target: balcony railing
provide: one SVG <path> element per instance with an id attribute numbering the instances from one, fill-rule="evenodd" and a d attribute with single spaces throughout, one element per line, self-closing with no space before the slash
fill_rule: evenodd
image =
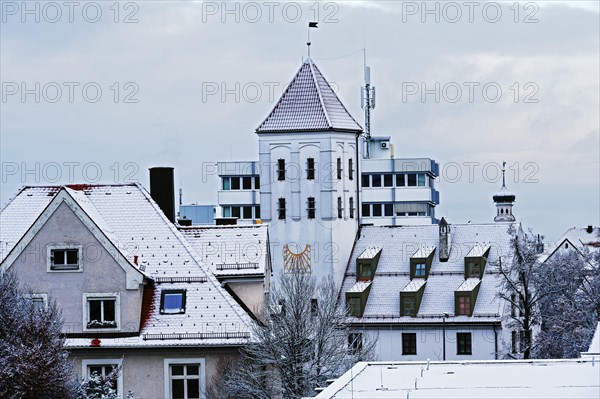
<path id="1" fill-rule="evenodd" d="M 216 265 L 216 269 L 220 271 L 231 270 L 239 270 L 258 269 L 260 264 L 256 263 L 251 263 L 247 262 L 249 263 L 228 263 L 218 264 Z"/>
<path id="2" fill-rule="evenodd" d="M 212 332 L 210 333 L 170 333 L 148 334 L 143 334 L 143 340 L 172 340 L 195 339 L 250 339 L 250 332 Z"/>

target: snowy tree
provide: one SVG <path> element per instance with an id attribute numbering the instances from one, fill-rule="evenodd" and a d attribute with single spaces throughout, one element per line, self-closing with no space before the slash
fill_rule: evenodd
<path id="1" fill-rule="evenodd" d="M 600 313 L 600 272 L 599 251 L 586 251 L 582 254 L 575 251 L 564 254 L 557 254 L 540 266 L 542 279 L 540 282 L 543 286 L 550 287 L 552 293 L 540 301 L 540 311 L 542 319 L 541 330 L 536 338 L 535 347 L 535 356 L 541 358 L 572 358 L 579 357 L 581 352 L 586 350 L 593 335 Z"/>
<path id="2" fill-rule="evenodd" d="M 95 372 L 88 378 L 82 381 L 77 394 L 77 399 L 119 399 L 122 397 L 118 395 L 116 388 L 116 384 L 119 377 L 122 372 L 122 365 L 114 368 L 109 374 L 103 376 Z M 129 391 L 126 397 L 128 399 L 134 399 L 133 392 Z"/>
<path id="3" fill-rule="evenodd" d="M 502 277 L 502 286 L 498 293 L 499 297 L 507 302 L 511 309 L 506 318 L 508 328 L 518 333 L 521 351 L 525 360 L 531 358 L 533 346 L 532 332 L 541 325 L 540 306 L 539 302 L 556 291 L 557 287 L 547 286 L 541 283 L 544 279 L 541 272 L 539 259 L 540 249 L 539 241 L 533 233 L 527 233 L 520 229 L 516 230 L 512 224 L 507 231 L 511 236 L 511 246 L 512 258 L 500 260 L 497 266 Z"/>
<path id="4" fill-rule="evenodd" d="M 13 274 L 5 273 L 0 276 L 0 398 L 15 399 L 61 399 L 73 397 L 75 385 L 74 373 L 65 348 L 65 338 L 61 335 L 62 321 L 60 313 L 55 303 L 51 302 L 45 307 L 36 307 L 32 300 L 27 298 L 27 293 L 20 289 L 17 279 Z"/>
<path id="5" fill-rule="evenodd" d="M 243 348 L 238 359 L 234 359 L 222 367 L 223 373 L 217 373 L 220 377 L 213 381 L 210 394 L 215 398 L 252 398 L 256 399 L 279 398 L 298 398 L 314 395 L 316 387 L 325 385 L 327 379 L 338 377 L 358 361 L 370 359 L 374 342 L 351 330 L 347 310 L 337 304 L 337 293 L 332 278 L 317 284 L 312 276 L 304 274 L 291 274 L 281 276 L 276 287 L 270 294 L 261 318 L 253 327 L 254 342 Z"/>

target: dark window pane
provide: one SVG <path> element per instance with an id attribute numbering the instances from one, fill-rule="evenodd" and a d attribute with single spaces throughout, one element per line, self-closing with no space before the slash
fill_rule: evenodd
<path id="1" fill-rule="evenodd" d="M 260 218 L 260 206 L 255 206 L 255 218 L 258 219 Z"/>
<path id="2" fill-rule="evenodd" d="M 285 180 L 285 160 L 283 159 L 279 159 L 278 162 L 278 171 L 277 169 L 278 176 L 278 180 Z"/>
<path id="3" fill-rule="evenodd" d="M 337 169 L 336 167 L 337 173 L 337 180 L 342 179 L 343 172 L 342 171 L 342 162 L 341 158 L 337 158 Z"/>
<path id="4" fill-rule="evenodd" d="M 71 249 L 66 251 L 66 264 L 73 265 L 77 265 L 78 263 L 78 250 L 76 249 Z"/>
<path id="5" fill-rule="evenodd" d="M 384 177 L 384 186 L 387 187 L 392 187 L 393 185 L 393 175 L 389 174 L 385 174 Z"/>
<path id="6" fill-rule="evenodd" d="M 234 190 L 239 190 L 240 188 L 240 178 L 238 177 L 232 177 L 231 180 L 231 189 Z"/>
<path id="7" fill-rule="evenodd" d="M 256 189 L 260 189 L 260 178 L 259 176 L 255 176 L 254 181 L 254 188 Z"/>
<path id="8" fill-rule="evenodd" d="M 104 321 L 115 321 L 115 300 L 104 300 Z"/>
<path id="9" fill-rule="evenodd" d="M 286 202 L 284 198 L 280 198 L 279 201 L 279 207 L 278 211 L 279 215 L 279 219 L 284 220 L 282 219 L 286 219 Z"/>
<path id="10" fill-rule="evenodd" d="M 393 216 L 393 204 L 385 204 L 384 207 L 385 212 L 385 216 Z"/>
<path id="11" fill-rule="evenodd" d="M 198 399 L 200 398 L 199 391 L 199 380 L 195 379 L 193 380 L 188 380 L 187 384 L 188 390 L 188 394 L 187 398 L 190 399 Z"/>
<path id="12" fill-rule="evenodd" d="M 375 175 L 372 175 L 372 187 L 381 187 L 381 175 L 377 174 L 373 174 Z"/>
<path id="13" fill-rule="evenodd" d="M 352 180 L 353 180 L 354 171 L 353 164 L 353 160 L 351 157 L 348 161 L 348 165 L 349 169 L 348 171 L 349 175 L 349 179 Z"/>
<path id="14" fill-rule="evenodd" d="M 53 262 L 53 264 L 57 265 L 61 265 L 65 264 L 65 252 L 62 250 L 52 250 Z"/>
<path id="15" fill-rule="evenodd" d="M 243 219 L 252 219 L 252 207 L 248 206 L 244 206 L 246 207 L 243 207 Z"/>
<path id="16" fill-rule="evenodd" d="M 382 216 L 382 204 L 374 204 L 372 205 L 373 209 L 373 215 L 374 217 L 378 217 Z"/>
<path id="17" fill-rule="evenodd" d="M 103 368 L 102 366 L 89 366 L 89 375 L 95 374 L 99 376 L 103 375 L 102 374 Z"/>
<path id="18" fill-rule="evenodd" d="M 187 368 L 187 375 L 199 375 L 199 366 L 197 365 L 188 365 Z"/>
<path id="19" fill-rule="evenodd" d="M 307 161 L 307 179 L 309 180 L 313 180 L 315 177 L 315 169 L 314 171 L 315 165 L 314 158 L 308 158 Z"/>
<path id="20" fill-rule="evenodd" d="M 252 178 L 250 177 L 243 177 L 242 180 L 242 187 L 244 190 L 248 190 L 252 189 Z"/>
<path id="21" fill-rule="evenodd" d="M 101 301 L 99 300 L 90 300 L 89 303 L 90 321 L 96 320 L 97 321 L 102 321 L 101 318 Z"/>
<path id="22" fill-rule="evenodd" d="M 182 365 L 172 365 L 172 375 L 183 375 L 184 373 L 184 366 Z"/>
<path id="23" fill-rule="evenodd" d="M 415 186 L 417 185 L 416 174 L 408 174 L 407 177 L 408 182 L 408 186 Z"/>
<path id="24" fill-rule="evenodd" d="M 397 174 L 396 177 L 396 185 L 397 187 L 401 187 L 405 186 L 405 175 L 403 174 Z"/>
<path id="25" fill-rule="evenodd" d="M 361 177 L 361 183 L 362 187 L 370 187 L 370 176 L 366 174 L 363 174 Z"/>
<path id="26" fill-rule="evenodd" d="M 402 354 L 405 355 L 416 355 L 416 333 L 403 333 L 402 336 L 402 341 L 403 347 Z"/>
<path id="27" fill-rule="evenodd" d="M 172 395 L 173 399 L 185 399 L 184 388 L 184 380 L 172 380 Z"/>
<path id="28" fill-rule="evenodd" d="M 362 204 L 362 215 L 366 217 L 370 217 L 371 216 L 370 209 L 370 205 L 368 204 Z"/>
<path id="29" fill-rule="evenodd" d="M 238 206 L 234 207 L 232 207 L 232 217 L 239 218 L 240 218 L 240 207 Z"/>

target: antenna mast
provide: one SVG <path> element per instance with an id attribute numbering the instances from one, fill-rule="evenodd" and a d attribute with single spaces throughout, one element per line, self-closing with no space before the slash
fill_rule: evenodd
<path id="1" fill-rule="evenodd" d="M 363 48 L 364 60 L 364 79 L 365 85 L 361 89 L 361 107 L 365 112 L 365 135 L 364 135 L 366 144 L 365 153 L 365 158 L 370 158 L 371 125 L 371 112 L 375 107 L 375 87 L 371 87 L 370 80 L 370 67 L 366 65 L 366 48 Z"/>

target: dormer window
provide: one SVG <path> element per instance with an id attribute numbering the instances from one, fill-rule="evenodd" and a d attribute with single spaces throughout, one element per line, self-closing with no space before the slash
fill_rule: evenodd
<path id="1" fill-rule="evenodd" d="M 349 315 L 356 317 L 362 317 L 367 303 L 370 291 L 371 285 L 371 281 L 359 281 L 352 286 L 346 293 L 346 304 L 348 311 Z"/>
<path id="2" fill-rule="evenodd" d="M 375 274 L 377 266 L 380 256 L 381 252 L 381 248 L 377 247 L 368 247 L 356 258 L 357 274 L 357 281 L 372 280 Z"/>
<path id="3" fill-rule="evenodd" d="M 416 314 L 416 298 L 413 296 L 408 296 L 403 298 L 402 297 L 401 308 L 401 315 L 404 316 L 415 316 Z"/>
<path id="4" fill-rule="evenodd" d="M 81 271 L 81 253 L 82 247 L 79 245 L 65 244 L 49 245 L 48 248 L 48 271 Z"/>
<path id="5" fill-rule="evenodd" d="M 487 258 L 489 254 L 490 248 L 490 244 L 477 244 L 472 248 L 466 256 L 464 261 L 465 263 L 464 271 L 465 279 L 474 278 L 482 279 L 485 267 Z"/>
<path id="6" fill-rule="evenodd" d="M 462 283 L 455 291 L 455 314 L 457 315 L 472 316 L 481 283 L 480 278 L 469 278 Z"/>
<path id="7" fill-rule="evenodd" d="M 181 314 L 185 313 L 186 297 L 186 290 L 166 290 L 161 293 L 161 301 L 160 314 Z"/>
<path id="8" fill-rule="evenodd" d="M 410 275 L 411 279 L 416 278 L 420 278 L 427 279 L 432 262 L 434 253 L 435 251 L 435 247 L 422 247 L 412 255 L 410 259 Z"/>
<path id="9" fill-rule="evenodd" d="M 413 279 L 400 291 L 400 316 L 406 316 L 415 317 L 418 313 L 426 284 L 426 279 Z"/>
<path id="10" fill-rule="evenodd" d="M 470 296 L 464 295 L 460 295 L 462 296 L 458 296 L 458 315 L 467 315 L 467 316 L 471 315 L 471 305 Z"/>
<path id="11" fill-rule="evenodd" d="M 481 273 L 480 262 L 478 261 L 469 261 L 468 264 L 468 277 L 476 277 L 480 275 Z"/>
<path id="12" fill-rule="evenodd" d="M 415 277 L 425 277 L 426 273 L 426 264 L 424 263 L 416 263 L 415 266 Z"/>

